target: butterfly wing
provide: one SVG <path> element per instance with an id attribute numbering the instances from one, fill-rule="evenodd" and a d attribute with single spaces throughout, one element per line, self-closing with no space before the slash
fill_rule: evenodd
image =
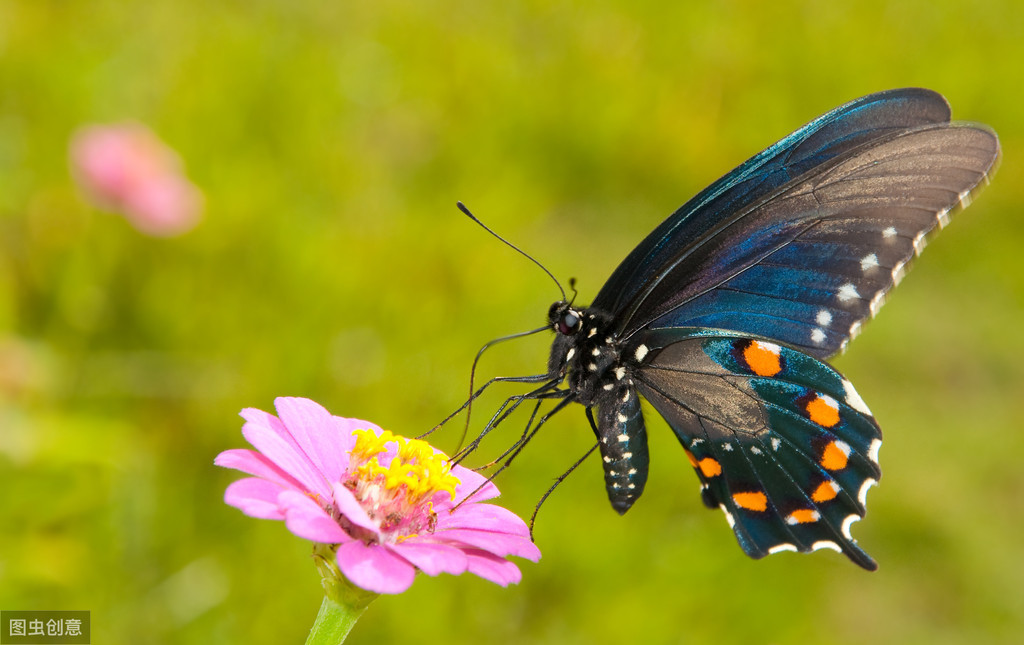
<path id="1" fill-rule="evenodd" d="M 643 339 L 648 352 L 630 371 L 640 392 L 665 418 L 685 448 L 701 482 L 703 499 L 708 506 L 722 508 L 744 551 L 754 559 L 783 550 L 806 552 L 828 547 L 841 552 L 863 568 L 874 570 L 877 564 L 853 541 L 849 526 L 864 516 L 866 492 L 881 477 L 877 459 L 882 434 L 865 404 L 848 381 L 829 366 L 808 355 L 767 341 L 729 332 L 672 328 L 647 331 Z"/>
<path id="2" fill-rule="evenodd" d="M 717 213 L 717 226 L 696 238 L 686 226 L 675 229 L 675 255 L 659 259 L 658 270 L 615 315 L 620 337 L 627 338 L 646 327 L 713 327 L 773 338 L 821 359 L 837 353 L 858 332 L 863 321 L 877 312 L 889 290 L 902 278 L 911 259 L 924 248 L 928 235 L 944 225 L 953 209 L 967 202 L 972 189 L 985 180 L 999 155 L 998 139 L 990 130 L 977 126 L 941 123 L 884 133 L 811 169 L 736 213 Z"/>
<path id="3" fill-rule="evenodd" d="M 604 285 L 593 304 L 606 312 L 620 312 L 636 300 L 642 288 L 655 278 L 680 250 L 712 231 L 721 220 L 763 199 L 781 186 L 835 157 L 881 136 L 927 124 L 949 122 L 950 107 L 941 95 L 926 89 L 908 88 L 881 92 L 854 100 L 816 119 L 745 162 L 709 186 L 682 206 L 646 237 L 623 261 Z"/>

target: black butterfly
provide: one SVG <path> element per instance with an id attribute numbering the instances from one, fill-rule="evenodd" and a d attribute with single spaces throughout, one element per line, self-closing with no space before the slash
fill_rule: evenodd
<path id="1" fill-rule="evenodd" d="M 646 398 L 673 428 L 698 476 L 705 505 L 723 510 L 744 551 L 754 559 L 783 550 L 806 552 L 826 547 L 839 551 L 867 570 L 878 566 L 851 538 L 850 525 L 864 516 L 866 491 L 879 479 L 880 428 L 854 387 L 823 360 L 842 351 L 905 273 L 909 261 L 923 249 L 928 235 L 946 225 L 953 210 L 969 203 L 972 190 L 988 178 L 1000 153 L 996 134 L 983 126 L 950 121 L 950 107 L 941 95 L 925 89 L 897 89 L 860 98 L 825 114 L 739 166 L 685 204 L 644 239 L 617 268 L 589 308 L 561 300 L 550 307 L 549 324 L 557 333 L 548 364 L 550 383 L 568 382 L 566 389 L 541 388 L 527 397 L 555 396 L 584 405 L 599 442 L 609 500 L 618 513 L 625 513 L 644 491 L 650 457 L 639 397 Z"/>

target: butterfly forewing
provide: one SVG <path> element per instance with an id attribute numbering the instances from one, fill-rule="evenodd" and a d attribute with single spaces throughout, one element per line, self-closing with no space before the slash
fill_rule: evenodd
<path id="1" fill-rule="evenodd" d="M 940 94 L 922 88 L 907 88 L 877 93 L 854 100 L 816 119 L 745 162 L 712 184 L 677 210 L 641 242 L 618 267 L 595 298 L 593 306 L 607 312 L 620 312 L 618 332 L 635 330 L 637 326 L 629 326 L 643 291 L 675 257 L 681 248 L 710 233 L 725 219 L 759 201 L 782 186 L 833 159 L 872 140 L 897 132 L 928 124 L 949 122 L 950 106 Z"/>
<path id="2" fill-rule="evenodd" d="M 864 495 L 880 476 L 876 458 L 881 441 L 880 429 L 852 385 L 833 369 L 810 356 L 771 342 L 723 332 L 665 329 L 652 331 L 644 338 L 651 352 L 634 371 L 638 389 L 666 419 L 682 443 L 702 483 L 704 500 L 723 509 L 744 551 L 755 558 L 783 550 L 811 551 L 826 547 L 841 551 L 864 568 L 875 569 L 874 562 L 858 547 L 850 534 L 850 525 L 865 514 Z"/>
<path id="3" fill-rule="evenodd" d="M 827 163 L 747 211 L 733 215 L 710 239 L 702 239 L 681 250 L 676 260 L 665 267 L 637 307 L 630 327 L 704 327 L 728 329 L 775 339 L 823 359 L 836 353 L 879 308 L 887 292 L 902 276 L 910 259 L 923 248 L 926 236 L 946 223 L 950 213 L 986 176 L 998 156 L 998 141 L 988 129 L 945 124 L 928 126 L 879 138 Z"/>

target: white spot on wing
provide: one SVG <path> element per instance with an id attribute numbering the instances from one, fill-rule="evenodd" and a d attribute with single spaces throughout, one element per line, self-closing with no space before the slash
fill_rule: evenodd
<path id="1" fill-rule="evenodd" d="M 906 261 L 900 261 L 894 266 L 892 270 L 892 274 L 893 286 L 897 286 L 902 280 L 905 275 L 905 271 Z"/>
<path id="2" fill-rule="evenodd" d="M 967 208 L 971 204 L 972 200 L 970 191 L 968 190 L 959 195 L 959 202 L 963 208 Z"/>
<path id="3" fill-rule="evenodd" d="M 816 344 L 820 344 L 824 342 L 826 338 L 826 334 L 822 329 L 818 328 L 814 328 L 811 332 L 810 337 L 812 341 Z"/>
<path id="4" fill-rule="evenodd" d="M 870 314 L 872 317 L 876 316 L 881 307 L 885 301 L 885 295 L 886 295 L 884 291 L 879 291 L 872 299 L 869 305 Z"/>
<path id="5" fill-rule="evenodd" d="M 870 416 L 872 413 L 852 384 L 849 380 L 843 379 L 843 386 L 845 393 L 845 402 L 851 407 L 857 411 Z"/>
<path id="6" fill-rule="evenodd" d="M 788 543 L 783 543 L 770 547 L 767 551 L 768 554 L 774 554 L 787 551 L 798 552 L 798 548 L 794 544 Z"/>
<path id="7" fill-rule="evenodd" d="M 773 449 L 773 450 L 777 451 L 781 445 L 781 440 L 777 437 L 773 437 L 771 438 L 771 442 Z"/>
<path id="8" fill-rule="evenodd" d="M 760 455 L 763 452 L 756 446 L 752 446 L 751 445 L 750 450 L 752 454 Z"/>
<path id="9" fill-rule="evenodd" d="M 849 335 L 850 339 L 852 339 L 859 335 L 862 325 L 861 321 L 856 321 L 850 325 Z"/>
<path id="10" fill-rule="evenodd" d="M 855 286 L 851 283 L 847 283 L 842 285 L 837 293 L 837 298 L 842 302 L 847 302 L 861 298 Z"/>
<path id="11" fill-rule="evenodd" d="M 819 326 L 823 327 L 827 327 L 831 324 L 832 320 L 832 314 L 826 309 L 820 309 L 816 316 L 816 321 Z"/>
<path id="12" fill-rule="evenodd" d="M 846 517 L 843 521 L 841 527 L 842 534 L 849 540 L 853 540 L 850 530 L 853 523 L 861 520 L 862 518 L 855 514 L 851 514 Z"/>
<path id="13" fill-rule="evenodd" d="M 879 266 L 878 256 L 874 253 L 871 253 L 861 259 L 860 263 L 862 271 L 866 272 L 871 269 Z"/>
<path id="14" fill-rule="evenodd" d="M 919 255 L 923 251 L 927 244 L 927 241 L 925 237 L 925 232 L 921 231 L 914 237 L 913 241 L 913 245 L 915 254 Z"/>
<path id="15" fill-rule="evenodd" d="M 830 549 L 842 553 L 842 549 L 839 545 L 832 541 L 826 540 L 820 540 L 812 544 L 811 549 L 813 551 L 824 549 Z"/>
<path id="16" fill-rule="evenodd" d="M 732 529 L 735 525 L 735 521 L 732 515 L 729 511 L 724 504 L 720 504 L 720 508 L 725 515 L 727 522 Z"/>
<path id="17" fill-rule="evenodd" d="M 947 209 L 942 209 L 937 213 L 936 218 L 938 222 L 940 229 L 944 228 L 949 223 L 950 219 L 949 210 Z"/>
<path id="18" fill-rule="evenodd" d="M 733 449 L 732 445 L 727 442 L 722 443 L 722 448 L 726 451 L 732 451 Z"/>
<path id="19" fill-rule="evenodd" d="M 866 496 L 871 487 L 877 484 L 876 480 L 869 478 L 864 481 L 861 487 L 858 494 L 858 499 L 862 505 L 866 505 Z"/>
<path id="20" fill-rule="evenodd" d="M 876 464 L 878 464 L 878 456 L 880 448 L 882 443 L 881 439 L 874 438 L 871 443 L 868 452 L 868 456 L 870 460 Z"/>
<path id="21" fill-rule="evenodd" d="M 882 231 L 883 238 L 890 239 L 897 235 L 897 231 L 894 226 L 890 226 Z"/>
<path id="22" fill-rule="evenodd" d="M 645 344 L 641 344 L 636 348 L 635 353 L 635 358 L 637 362 L 641 362 L 647 355 L 649 350 Z"/>

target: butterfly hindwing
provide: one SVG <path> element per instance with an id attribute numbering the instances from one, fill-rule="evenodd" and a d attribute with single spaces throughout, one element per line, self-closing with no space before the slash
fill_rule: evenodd
<path id="1" fill-rule="evenodd" d="M 702 497 L 707 505 L 723 509 L 744 551 L 755 558 L 783 550 L 810 551 L 825 548 L 841 551 L 864 568 L 875 569 L 874 561 L 852 540 L 850 525 L 864 516 L 866 491 L 881 477 L 876 458 L 882 437 L 873 417 L 849 382 L 827 365 L 801 352 L 763 340 L 722 331 L 663 329 L 645 335 L 646 356 L 631 370 L 640 391 L 669 423 L 688 454 L 702 485 Z"/>

